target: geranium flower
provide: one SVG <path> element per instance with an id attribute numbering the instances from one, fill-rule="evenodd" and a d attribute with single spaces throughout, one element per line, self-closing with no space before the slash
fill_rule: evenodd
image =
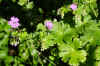
<path id="1" fill-rule="evenodd" d="M 46 20 L 45 22 L 45 26 L 49 29 L 47 30 L 51 30 L 53 28 L 53 24 L 50 20 Z"/>
<path id="2" fill-rule="evenodd" d="M 70 8 L 73 10 L 76 10 L 77 9 L 77 5 L 75 4 L 71 4 Z"/>
<path id="3" fill-rule="evenodd" d="M 13 28 L 18 28 L 20 26 L 19 21 L 20 20 L 16 17 L 14 16 L 12 17 L 11 18 L 9 22 L 8 20 L 8 24 Z"/>

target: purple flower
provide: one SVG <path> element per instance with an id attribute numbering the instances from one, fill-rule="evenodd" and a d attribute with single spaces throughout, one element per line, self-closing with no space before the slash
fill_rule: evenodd
<path id="1" fill-rule="evenodd" d="M 45 22 L 45 26 L 49 29 L 47 30 L 51 30 L 53 27 L 53 25 L 51 21 L 47 20 Z"/>
<path id="2" fill-rule="evenodd" d="M 19 19 L 17 17 L 13 16 L 11 17 L 11 21 L 15 22 L 19 22 Z"/>
<path id="3" fill-rule="evenodd" d="M 20 26 L 19 21 L 19 19 L 17 17 L 13 16 L 12 16 L 10 20 L 9 22 L 8 20 L 8 24 L 13 28 L 18 28 Z"/>
<path id="4" fill-rule="evenodd" d="M 76 10 L 77 9 L 77 5 L 75 4 L 71 4 L 70 8 L 73 10 Z"/>

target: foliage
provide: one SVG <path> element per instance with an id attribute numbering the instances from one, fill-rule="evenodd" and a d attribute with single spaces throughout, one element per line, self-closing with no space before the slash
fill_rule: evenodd
<path id="1" fill-rule="evenodd" d="M 100 9 L 98 6 L 100 5 L 97 1 L 99 0 L 73 0 L 67 1 L 59 0 L 43 0 L 43 2 L 40 0 L 9 0 L 11 1 L 5 0 L 0 0 L 0 47 L 0 66 L 4 65 L 5 66 L 62 66 L 60 65 L 67 66 L 100 66 L 100 24 L 99 9 Z M 18 19 L 18 23 L 20 23 L 20 26 L 13 28 L 8 24 L 12 16 L 16 17 Z M 13 23 L 14 25 L 15 23 L 14 22 L 17 21 L 13 19 Z M 75 6 L 75 10 L 71 8 Z M 75 4 L 71 7 L 69 7 L 73 4 Z M 46 23 L 45 21 L 47 21 L 47 25 Z"/>

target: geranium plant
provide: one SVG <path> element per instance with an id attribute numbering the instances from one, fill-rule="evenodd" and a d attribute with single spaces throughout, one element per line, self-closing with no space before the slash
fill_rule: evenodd
<path id="1" fill-rule="evenodd" d="M 99 0 L 52 0 L 5 0 L 0 0 L 0 66 L 47 66 L 100 66 L 100 16 L 99 9 L 100 11 L 99 4 L 100 6 Z"/>

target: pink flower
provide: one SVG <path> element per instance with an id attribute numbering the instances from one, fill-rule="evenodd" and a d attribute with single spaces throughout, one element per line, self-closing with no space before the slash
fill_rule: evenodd
<path id="1" fill-rule="evenodd" d="M 51 21 L 47 20 L 45 22 L 45 26 L 49 29 L 47 30 L 51 30 L 53 27 L 53 25 Z"/>
<path id="2" fill-rule="evenodd" d="M 75 4 L 71 4 L 70 8 L 73 10 L 76 10 L 77 9 L 77 5 Z"/>
<path id="3" fill-rule="evenodd" d="M 8 20 L 8 24 L 13 28 L 18 28 L 20 26 L 19 21 L 20 20 L 16 17 L 14 16 L 12 17 L 11 18 L 9 22 Z"/>
<path id="4" fill-rule="evenodd" d="M 11 21 L 15 22 L 19 22 L 19 19 L 17 17 L 13 16 L 11 17 Z"/>

